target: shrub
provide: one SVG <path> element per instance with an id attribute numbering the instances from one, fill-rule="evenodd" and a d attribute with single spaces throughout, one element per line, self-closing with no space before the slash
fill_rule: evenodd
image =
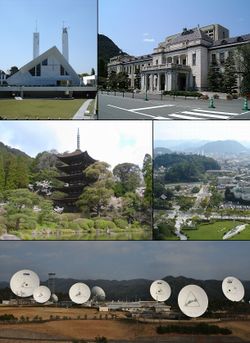
<path id="1" fill-rule="evenodd" d="M 213 97 L 215 99 L 219 99 L 219 95 L 218 94 L 214 94 Z"/>
<path id="2" fill-rule="evenodd" d="M 198 92 L 194 91 L 165 91 L 164 90 L 163 95 L 177 96 L 194 97 L 200 97 L 202 94 Z"/>
<path id="3" fill-rule="evenodd" d="M 141 227 L 141 223 L 138 221 L 134 221 L 131 226 L 131 228 L 140 228 Z"/>
<path id="4" fill-rule="evenodd" d="M 72 230 L 80 230 L 81 229 L 80 225 L 76 222 L 72 221 L 74 222 L 69 222 L 68 224 L 68 228 Z"/>
<path id="5" fill-rule="evenodd" d="M 0 315 L 0 321 L 17 321 L 18 319 L 11 314 L 3 314 L 5 315 Z"/>
<path id="6" fill-rule="evenodd" d="M 217 334 L 228 335 L 232 333 L 233 332 L 229 329 L 225 328 L 220 328 L 219 326 L 206 324 L 207 323 L 200 323 L 196 325 L 185 325 L 187 326 L 182 325 L 178 325 L 158 326 L 156 329 L 157 333 L 160 334 L 170 333 L 187 334 L 202 334 L 206 335 L 211 334 Z"/>
<path id="7" fill-rule="evenodd" d="M 109 220 L 98 219 L 96 220 L 95 221 L 95 228 L 98 229 L 104 230 L 111 229 L 115 229 L 117 228 L 114 222 L 113 222 Z"/>
<path id="8" fill-rule="evenodd" d="M 209 96 L 207 95 L 201 95 L 199 98 L 202 100 L 208 100 L 209 98 Z"/>
<path id="9" fill-rule="evenodd" d="M 115 220 L 114 218 L 114 222 L 118 228 L 125 229 L 128 227 L 128 223 L 127 220 L 119 218 L 116 218 Z"/>
<path id="10" fill-rule="evenodd" d="M 227 100 L 233 100 L 233 95 L 229 94 L 226 95 Z"/>
<path id="11" fill-rule="evenodd" d="M 21 224 L 20 227 L 21 229 L 34 230 L 36 229 L 37 224 L 35 220 L 29 220 L 26 222 Z"/>
<path id="12" fill-rule="evenodd" d="M 79 225 L 81 229 L 87 230 L 93 228 L 94 228 L 94 221 L 90 219 L 80 218 L 76 219 L 73 221 Z"/>

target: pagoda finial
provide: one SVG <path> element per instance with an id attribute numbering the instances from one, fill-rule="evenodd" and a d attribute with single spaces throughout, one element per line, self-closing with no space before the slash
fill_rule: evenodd
<path id="1" fill-rule="evenodd" d="M 77 136 L 77 150 L 80 150 L 80 136 L 79 129 L 78 127 Z"/>

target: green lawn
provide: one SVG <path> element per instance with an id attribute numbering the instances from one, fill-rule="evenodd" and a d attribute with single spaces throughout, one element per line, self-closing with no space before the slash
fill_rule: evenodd
<path id="1" fill-rule="evenodd" d="M 240 233 L 231 238 L 230 240 L 250 240 L 250 225 L 247 225 L 246 229 Z"/>
<path id="2" fill-rule="evenodd" d="M 71 119 L 85 101 L 84 99 L 62 100 L 58 100 L 50 99 L 52 100 L 42 99 L 26 99 L 19 101 L 12 99 L 4 99 L 0 101 L 0 117 L 8 119 L 67 119 Z"/>
<path id="3" fill-rule="evenodd" d="M 236 226 L 242 224 L 241 222 L 235 221 L 219 221 L 214 223 L 208 224 L 201 224 L 197 226 L 197 229 L 182 229 L 182 230 L 186 236 L 187 235 L 189 240 L 222 240 L 224 234 Z M 239 240 L 245 240 L 243 239 L 249 240 L 250 238 L 250 232 L 249 225 L 246 230 L 230 239 Z"/>

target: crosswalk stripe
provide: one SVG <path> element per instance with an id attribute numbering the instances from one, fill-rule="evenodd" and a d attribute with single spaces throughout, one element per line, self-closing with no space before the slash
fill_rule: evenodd
<path id="1" fill-rule="evenodd" d="M 180 114 L 171 114 L 168 116 L 182 119 L 193 120 L 191 119 L 196 120 L 202 120 L 202 118 L 197 117 L 193 117 Z"/>
<path id="2" fill-rule="evenodd" d="M 239 113 L 223 112 L 207 110 L 197 109 L 192 110 L 195 111 L 201 112 L 208 113 L 214 114 L 212 113 L 217 114 L 228 115 L 235 116 L 239 115 Z"/>
<path id="3" fill-rule="evenodd" d="M 207 114 L 202 113 L 187 111 L 181 112 L 184 114 L 189 114 L 198 116 L 203 117 L 213 118 L 222 119 L 227 119 L 230 117 L 228 116 L 218 115 L 214 114 L 210 114 L 206 113 Z"/>

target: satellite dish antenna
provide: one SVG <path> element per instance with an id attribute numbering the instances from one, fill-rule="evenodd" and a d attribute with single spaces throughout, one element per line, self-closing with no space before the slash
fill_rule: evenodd
<path id="1" fill-rule="evenodd" d="M 69 291 L 69 296 L 72 301 L 77 304 L 81 304 L 86 303 L 89 299 L 91 295 L 91 293 L 90 289 L 86 284 L 82 283 L 78 282 L 80 283 L 74 283 L 76 284 L 72 285 Z"/>
<path id="2" fill-rule="evenodd" d="M 53 293 L 51 296 L 51 300 L 55 303 L 59 302 L 58 301 L 58 296 L 57 295 Z"/>
<path id="3" fill-rule="evenodd" d="M 91 294 L 95 301 L 96 300 L 104 301 L 106 296 L 105 292 L 102 288 L 98 286 L 94 286 L 91 290 Z"/>
<path id="4" fill-rule="evenodd" d="M 180 292 L 178 296 L 178 304 L 181 311 L 187 316 L 193 318 L 199 317 L 204 314 L 208 307 L 208 298 L 206 292 L 200 287 L 196 285 L 188 285 L 184 287 L 183 287 Z"/>
<path id="5" fill-rule="evenodd" d="M 222 283 L 222 290 L 224 294 L 230 301 L 237 302 L 241 301 L 244 297 L 245 292 L 243 284 L 242 285 L 241 281 L 234 277 L 230 276 L 224 279 Z"/>
<path id="6" fill-rule="evenodd" d="M 40 286 L 34 290 L 33 295 L 34 300 L 38 303 L 43 303 L 47 302 L 50 298 L 51 294 L 51 292 L 49 288 L 45 286 Z"/>
<path id="7" fill-rule="evenodd" d="M 40 281 L 38 275 L 34 272 L 30 270 L 21 270 L 15 273 L 12 277 L 10 281 L 10 287 L 13 293 L 18 296 L 21 297 L 27 297 L 32 296 L 35 289 L 39 287 L 40 283 Z"/>
<path id="8" fill-rule="evenodd" d="M 162 280 L 157 280 L 153 282 L 150 287 L 150 293 L 153 299 L 157 301 L 162 302 L 166 301 L 170 296 L 171 294 L 171 289 L 169 285 L 166 281 Z"/>

